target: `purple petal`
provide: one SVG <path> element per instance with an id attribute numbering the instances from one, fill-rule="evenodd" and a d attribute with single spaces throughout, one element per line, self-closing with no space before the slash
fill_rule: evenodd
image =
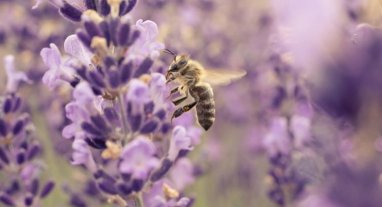
<path id="1" fill-rule="evenodd" d="M 44 63 L 49 67 L 53 69 L 57 69 L 60 67 L 61 63 L 61 55 L 56 45 L 54 44 L 50 44 L 50 48 L 43 48 L 40 53 Z"/>
<path id="2" fill-rule="evenodd" d="M 20 82 L 24 82 L 31 83 L 31 80 L 27 77 L 25 73 L 17 71 L 16 70 L 14 64 L 14 57 L 10 55 L 9 55 L 4 58 L 5 68 L 7 76 L 7 80 L 6 91 L 11 92 L 15 92 L 17 89 Z"/>
<path id="3" fill-rule="evenodd" d="M 73 58 L 75 58 L 80 61 L 80 63 L 87 66 L 91 64 L 92 53 L 85 47 L 79 39 L 77 35 L 71 35 L 67 37 L 64 43 L 64 48 L 66 53 L 70 54 Z"/>
<path id="4" fill-rule="evenodd" d="M 154 145 L 151 141 L 144 137 L 137 137 L 130 143 L 124 148 L 121 157 L 122 157 L 122 161 L 119 166 L 121 173 L 130 174 L 133 179 L 140 179 L 145 180 L 151 171 L 159 165 L 159 159 L 153 156 L 156 150 Z"/>
<path id="5" fill-rule="evenodd" d="M 127 94 L 127 98 L 128 102 L 129 100 L 137 103 L 141 103 L 148 102 L 150 99 L 149 89 L 148 85 L 141 81 L 136 79 L 134 79 L 130 81 L 129 88 Z"/>
<path id="6" fill-rule="evenodd" d="M 73 150 L 72 159 L 72 164 L 75 165 L 79 165 L 84 164 L 91 172 L 96 171 L 96 166 L 89 147 L 87 143 L 83 140 L 79 139 L 75 139 L 72 145 Z"/>
<path id="7" fill-rule="evenodd" d="M 141 129 L 140 128 L 140 132 L 143 134 L 146 134 L 153 133 L 157 128 L 159 124 L 157 120 L 154 119 L 154 120 L 149 121 L 143 125 Z"/>
<path id="8" fill-rule="evenodd" d="M 52 181 L 49 181 L 49 183 L 48 181 L 42 189 L 40 194 L 40 198 L 44 198 L 49 195 L 52 190 L 54 189 L 55 185 L 56 184 Z"/>
<path id="9" fill-rule="evenodd" d="M 0 194 L 0 201 L 4 204 L 8 206 L 15 206 L 15 202 L 13 200 L 10 196 L 6 194 L 2 194 L 1 196 Z"/>
<path id="10" fill-rule="evenodd" d="M 161 164 L 160 168 L 156 170 L 155 170 L 151 176 L 150 180 L 153 182 L 155 182 L 162 178 L 168 171 L 171 167 L 173 163 L 172 161 L 168 159 L 164 159 Z"/>
<path id="11" fill-rule="evenodd" d="M 39 190 L 39 180 L 37 179 L 33 179 L 33 180 L 29 188 L 29 191 L 35 196 L 36 196 Z"/>
<path id="12" fill-rule="evenodd" d="M 138 58 L 142 59 L 146 57 L 149 57 L 154 59 L 158 57 L 160 53 L 159 51 L 165 48 L 163 44 L 156 41 L 157 35 L 158 37 L 159 32 L 158 28 L 155 22 L 149 20 L 145 21 L 144 21 L 140 19 L 136 23 L 136 27 L 140 33 L 139 37 L 137 39 L 134 43 L 135 44 L 131 45 L 127 53 L 126 53 L 129 58 Z"/>
<path id="13" fill-rule="evenodd" d="M 185 150 L 189 150 L 191 147 L 191 139 L 188 135 L 187 137 L 187 132 L 185 128 L 181 126 L 176 126 L 173 130 L 172 139 L 171 139 L 168 158 L 171 160 L 175 160 L 178 155 L 179 151 L 184 149 Z"/>
<path id="14" fill-rule="evenodd" d="M 170 179 L 176 189 L 181 191 L 183 190 L 189 185 L 193 183 L 195 179 L 194 174 L 194 167 L 190 160 L 186 158 L 182 158 L 178 160 L 177 161 L 171 170 L 169 174 Z"/>
<path id="15" fill-rule="evenodd" d="M 79 22 L 81 19 L 82 11 L 81 11 L 75 7 L 71 5 L 65 1 L 62 7 L 59 10 L 62 15 L 70 20 L 75 22 Z"/>
<path id="16" fill-rule="evenodd" d="M 6 122 L 2 119 L 0 117 L 0 136 L 6 137 L 4 136 L 6 136 L 8 131 Z"/>

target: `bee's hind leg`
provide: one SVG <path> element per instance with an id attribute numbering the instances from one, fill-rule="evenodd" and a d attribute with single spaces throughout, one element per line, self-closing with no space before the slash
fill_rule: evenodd
<path id="1" fill-rule="evenodd" d="M 195 100 L 194 102 L 186 105 L 175 110 L 172 116 L 171 121 L 172 123 L 172 119 L 175 118 L 176 118 L 182 115 L 183 113 L 188 111 L 192 109 L 197 103 Z"/>
<path id="2" fill-rule="evenodd" d="M 185 97 L 182 97 L 173 101 L 172 101 L 174 105 L 178 105 L 188 98 L 188 96 L 183 96 Z"/>

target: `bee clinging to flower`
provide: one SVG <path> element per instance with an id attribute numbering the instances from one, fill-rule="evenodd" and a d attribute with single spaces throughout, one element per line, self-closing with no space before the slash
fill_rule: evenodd
<path id="1" fill-rule="evenodd" d="M 182 96 L 172 102 L 177 106 L 182 103 L 190 96 L 194 99 L 192 102 L 176 109 L 172 116 L 172 119 L 180 116 L 194 107 L 196 107 L 197 118 L 200 125 L 207 131 L 212 125 L 215 119 L 215 103 L 213 95 L 213 91 L 211 86 L 222 85 L 226 85 L 243 77 L 247 72 L 240 70 L 206 70 L 199 62 L 192 59 L 186 54 L 178 55 L 167 49 L 164 51 L 174 56 L 174 58 L 166 75 L 167 84 L 173 81 L 180 85 L 171 90 L 170 95 L 179 92 Z"/>

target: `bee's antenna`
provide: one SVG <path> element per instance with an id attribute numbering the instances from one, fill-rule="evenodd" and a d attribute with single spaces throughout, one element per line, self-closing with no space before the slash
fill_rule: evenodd
<path id="1" fill-rule="evenodd" d="M 174 56 L 174 60 L 177 55 L 175 54 L 177 53 L 175 53 L 170 50 L 166 48 L 167 49 L 165 49 L 162 51 L 168 54 L 170 54 Z"/>

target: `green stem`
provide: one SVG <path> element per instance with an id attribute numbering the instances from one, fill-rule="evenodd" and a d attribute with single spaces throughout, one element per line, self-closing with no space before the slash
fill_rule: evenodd
<path id="1" fill-rule="evenodd" d="M 143 200 L 142 193 L 140 193 L 142 192 L 138 193 L 136 203 L 137 203 L 137 207 L 145 207 Z"/>

